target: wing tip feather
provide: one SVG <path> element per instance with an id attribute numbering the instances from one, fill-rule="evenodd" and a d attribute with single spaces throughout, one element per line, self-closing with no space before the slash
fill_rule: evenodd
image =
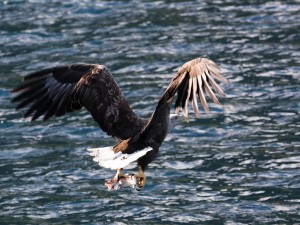
<path id="1" fill-rule="evenodd" d="M 213 78 L 214 78 L 223 83 L 229 82 L 229 80 L 220 74 L 221 70 L 219 66 L 213 61 L 209 59 L 205 58 L 196 58 L 187 62 L 180 68 L 175 76 L 176 78 L 183 77 L 177 80 L 182 82 L 187 73 L 189 75 L 189 79 L 193 79 L 194 82 L 196 82 L 194 78 L 197 78 L 198 82 L 197 87 L 198 91 L 194 90 L 195 86 L 193 85 L 192 91 L 197 93 L 193 93 L 192 104 L 194 112 L 197 118 L 201 115 L 196 101 L 194 95 L 198 94 L 201 104 L 206 113 L 209 113 L 209 109 L 208 105 L 206 101 L 205 94 L 216 104 L 220 104 L 218 97 L 226 97 L 226 95 L 220 86 L 215 82 Z M 185 90 L 186 94 L 182 93 L 177 98 L 174 111 L 176 113 L 178 113 L 180 109 L 182 109 L 183 115 L 188 118 L 188 106 L 187 102 L 190 100 L 191 89 L 190 87 Z M 182 99 L 183 104 L 180 108 L 179 104 L 177 102 L 180 96 L 181 98 L 184 96 L 185 99 Z M 203 91 L 201 90 L 203 86 Z M 215 92 L 217 95 L 216 97 Z"/>

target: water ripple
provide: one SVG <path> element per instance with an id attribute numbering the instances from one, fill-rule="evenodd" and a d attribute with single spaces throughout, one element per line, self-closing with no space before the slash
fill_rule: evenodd
<path id="1" fill-rule="evenodd" d="M 0 43 L 0 147 L 0 224 L 184 224 L 299 224 L 300 155 L 299 124 L 300 93 L 299 88 L 300 68 L 298 23 L 300 6 L 294 1 L 178 1 L 174 2 L 154 1 L 149 2 L 129 1 L 35 1 L 12 0 L 0 2 Z M 13 111 L 10 90 L 20 82 L 20 76 L 47 67 L 78 62 L 105 64 L 111 71 L 134 110 L 143 117 L 149 117 L 155 108 L 158 99 L 180 65 L 186 61 L 199 56 L 208 57 L 216 61 L 230 82 L 223 86 L 228 97 L 221 99 L 222 106 L 210 104 L 210 114 L 202 113 L 200 119 L 190 118 L 189 124 L 182 124 L 173 130 L 162 146 L 158 157 L 149 167 L 147 174 L 147 185 L 140 193 L 128 189 L 109 193 L 104 186 L 104 181 L 113 176 L 113 171 L 101 169 L 92 162 L 85 149 L 89 147 L 110 146 L 116 142 L 100 131 L 87 112 L 81 111 L 43 123 L 21 119 L 23 112 Z M 130 168 L 128 172 L 135 172 L 136 168 Z"/>

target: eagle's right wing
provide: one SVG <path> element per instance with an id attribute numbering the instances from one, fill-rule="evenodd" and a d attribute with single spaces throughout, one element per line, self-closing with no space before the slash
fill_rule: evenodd
<path id="1" fill-rule="evenodd" d="M 188 115 L 188 102 L 192 100 L 193 109 L 197 117 L 201 114 L 198 108 L 198 98 L 206 112 L 209 110 L 206 100 L 205 94 L 209 96 L 213 101 L 215 103 L 220 103 L 214 93 L 213 88 L 220 96 L 225 96 L 223 91 L 213 78 L 215 78 L 223 82 L 227 82 L 227 79 L 221 76 L 217 65 L 211 60 L 204 58 L 196 58 L 184 64 L 173 78 L 168 87 L 160 99 L 155 110 L 146 126 L 136 138 L 138 143 L 143 147 L 150 145 L 157 149 L 165 138 L 169 130 L 169 120 L 171 105 L 177 95 L 177 99 L 175 103 L 175 113 L 178 113 L 181 106 L 184 115 L 187 119 Z M 127 148 L 127 144 L 125 141 L 121 144 L 116 146 L 116 149 L 123 149 Z M 126 153 L 131 153 L 131 150 L 126 150 Z"/>
<path id="2" fill-rule="evenodd" d="M 178 113 L 179 109 L 182 108 L 183 113 L 186 118 L 188 115 L 188 102 L 192 101 L 193 110 L 198 118 L 200 114 L 198 106 L 198 98 L 202 106 L 207 113 L 209 110 L 205 95 L 205 94 L 211 98 L 214 103 L 219 104 L 218 99 L 215 94 L 214 91 L 218 93 L 220 96 L 225 97 L 225 94 L 221 88 L 216 82 L 215 79 L 225 83 L 229 81 L 219 74 L 219 67 L 212 61 L 208 59 L 204 58 L 197 58 L 187 62 L 181 67 L 177 73 L 173 78 L 169 86 L 166 91 L 162 97 L 168 98 L 168 103 L 171 103 L 177 92 L 177 98 L 175 102 L 175 113 Z"/>
<path id="3" fill-rule="evenodd" d="M 75 64 L 73 65 L 56 67 L 39 71 L 25 76 L 22 84 L 11 92 L 18 94 L 13 97 L 12 102 L 18 102 L 17 109 L 30 105 L 24 116 L 26 117 L 32 115 L 32 121 L 43 115 L 43 120 L 46 120 L 53 116 L 60 116 L 84 107 L 89 111 L 94 119 L 104 131 L 111 135 L 124 140 L 134 135 L 141 130 L 145 123 L 145 121 L 137 116 L 130 107 L 121 91 L 115 82 L 110 72 L 105 66 L 92 64 Z"/>

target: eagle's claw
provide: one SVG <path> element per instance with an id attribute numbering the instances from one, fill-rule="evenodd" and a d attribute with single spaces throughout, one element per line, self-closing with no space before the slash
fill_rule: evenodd
<path id="1" fill-rule="evenodd" d="M 127 173 L 127 174 L 119 176 L 120 177 L 115 177 L 105 182 L 105 186 L 109 187 L 108 188 L 108 190 L 117 190 L 128 186 L 134 188 L 136 187 L 137 179 L 135 175 L 131 175 Z"/>

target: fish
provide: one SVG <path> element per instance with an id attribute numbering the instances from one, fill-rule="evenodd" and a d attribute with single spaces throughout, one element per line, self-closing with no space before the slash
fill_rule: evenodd
<path id="1" fill-rule="evenodd" d="M 105 182 L 105 185 L 108 189 L 110 191 L 114 190 L 118 190 L 126 187 L 130 187 L 134 189 L 139 191 L 139 189 L 137 186 L 137 175 L 133 174 L 125 173 L 127 174 L 122 175 L 118 177 L 115 177 Z"/>

